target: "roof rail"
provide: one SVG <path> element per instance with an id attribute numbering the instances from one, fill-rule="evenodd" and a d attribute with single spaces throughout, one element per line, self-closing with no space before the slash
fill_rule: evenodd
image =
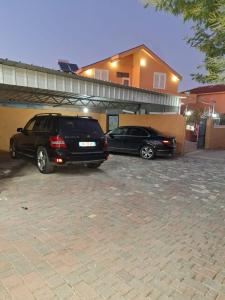
<path id="1" fill-rule="evenodd" d="M 42 113 L 34 115 L 36 116 L 49 115 L 55 115 L 60 116 L 63 114 L 59 113 Z"/>
<path id="2" fill-rule="evenodd" d="M 84 118 L 89 119 L 93 119 L 93 117 L 91 116 L 81 116 L 77 115 L 78 118 Z"/>

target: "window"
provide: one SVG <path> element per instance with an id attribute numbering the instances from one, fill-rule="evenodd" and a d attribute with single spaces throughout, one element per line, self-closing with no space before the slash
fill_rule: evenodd
<path id="1" fill-rule="evenodd" d="M 166 74 L 164 73 L 154 72 L 154 75 L 153 88 L 158 89 L 165 89 L 166 83 Z"/>
<path id="2" fill-rule="evenodd" d="M 120 78 L 129 78 L 129 73 L 119 72 L 117 72 L 117 77 Z"/>
<path id="3" fill-rule="evenodd" d="M 130 84 L 130 79 L 128 78 L 122 78 L 122 84 L 125 86 L 129 86 Z"/>
<path id="4" fill-rule="evenodd" d="M 108 70 L 100 69 L 94 69 L 94 78 L 99 80 L 108 81 L 109 79 L 109 72 Z"/>
<path id="5" fill-rule="evenodd" d="M 127 128 L 125 127 L 120 127 L 122 128 L 117 128 L 112 131 L 111 133 L 114 135 L 126 135 L 127 133 Z"/>
<path id="6" fill-rule="evenodd" d="M 36 120 L 34 119 L 33 119 L 29 121 L 26 125 L 24 129 L 27 131 L 32 131 Z"/>
<path id="7" fill-rule="evenodd" d="M 47 127 L 48 123 L 47 125 L 48 121 L 48 117 L 46 116 L 44 117 L 38 117 L 36 120 L 35 126 L 34 127 L 34 131 L 41 132 L 45 132 L 49 129 Z"/>
<path id="8" fill-rule="evenodd" d="M 89 134 L 91 138 L 97 138 L 103 136 L 103 133 L 101 128 L 98 122 L 94 120 L 91 119 L 71 117 L 61 117 L 59 120 L 59 124 L 60 132 L 64 135 L 72 136 L 73 134 L 74 136 L 87 137 Z"/>
<path id="9" fill-rule="evenodd" d="M 150 135 L 155 136 L 157 136 L 159 133 L 155 130 L 154 129 L 149 127 L 148 129 L 148 133 L 149 131 Z"/>
<path id="10" fill-rule="evenodd" d="M 107 127 L 108 131 L 110 131 L 118 127 L 119 125 L 119 116 L 117 115 L 108 115 L 107 118 Z"/>
<path id="11" fill-rule="evenodd" d="M 143 136 L 148 136 L 148 134 L 144 129 L 138 128 L 130 128 L 129 131 L 129 135 L 136 136 L 145 137 Z"/>

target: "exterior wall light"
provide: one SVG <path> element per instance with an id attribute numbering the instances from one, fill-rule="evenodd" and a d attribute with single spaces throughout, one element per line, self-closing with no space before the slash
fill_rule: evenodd
<path id="1" fill-rule="evenodd" d="M 84 113 L 88 113 L 89 111 L 90 110 L 86 107 L 84 107 L 83 110 Z"/>
<path id="2" fill-rule="evenodd" d="M 92 74 L 92 69 L 89 69 L 85 71 L 85 73 L 87 76 L 91 76 Z"/>
<path id="3" fill-rule="evenodd" d="M 193 112 L 189 110 L 188 109 L 185 113 L 186 116 L 191 116 Z"/>
<path id="4" fill-rule="evenodd" d="M 179 80 L 179 78 L 177 76 L 173 75 L 172 76 L 172 81 L 174 82 L 178 82 Z"/>
<path id="5" fill-rule="evenodd" d="M 111 67 L 116 68 L 118 65 L 118 61 L 112 61 L 111 63 Z"/>
<path id="6" fill-rule="evenodd" d="M 215 119 L 219 119 L 219 115 L 216 113 L 212 113 L 212 118 Z"/>
<path id="7" fill-rule="evenodd" d="M 140 66 L 145 67 L 146 65 L 146 59 L 142 58 L 140 61 Z"/>

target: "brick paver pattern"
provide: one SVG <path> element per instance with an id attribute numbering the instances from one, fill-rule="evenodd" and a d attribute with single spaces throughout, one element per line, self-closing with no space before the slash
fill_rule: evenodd
<path id="1" fill-rule="evenodd" d="M 0 179 L 0 299 L 28 300 L 33 299 L 77 299 L 81 300 L 92 299 L 122 299 L 126 300 L 137 299 L 154 299 L 164 300 L 168 299 L 219 300 L 225 299 L 225 160 L 214 160 L 191 156 L 174 159 L 156 159 L 152 161 L 146 161 L 136 157 L 114 155 L 97 171 L 79 167 L 64 168 L 51 175 L 41 175 L 32 163 L 28 163 L 14 175 Z"/>

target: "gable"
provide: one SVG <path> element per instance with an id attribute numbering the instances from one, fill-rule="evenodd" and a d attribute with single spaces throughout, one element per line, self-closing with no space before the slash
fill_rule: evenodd
<path id="1" fill-rule="evenodd" d="M 147 54 L 153 59 L 167 68 L 170 72 L 174 74 L 180 79 L 182 79 L 182 76 L 173 69 L 164 61 L 152 51 L 147 47 L 145 45 L 141 45 L 136 47 L 117 54 L 113 56 L 107 58 L 94 63 L 83 67 L 76 72 L 78 74 L 79 74 L 91 68 L 93 68 L 98 64 L 103 64 L 106 62 L 110 62 L 118 60 L 124 58 L 129 55 L 137 53 L 142 50 L 143 51 Z"/>

